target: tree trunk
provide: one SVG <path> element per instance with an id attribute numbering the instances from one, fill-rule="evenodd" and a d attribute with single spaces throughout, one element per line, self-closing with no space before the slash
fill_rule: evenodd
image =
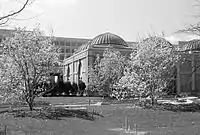
<path id="1" fill-rule="evenodd" d="M 151 103 L 153 107 L 157 102 L 157 100 L 155 96 L 154 91 L 151 96 Z"/>
<path id="2" fill-rule="evenodd" d="M 29 102 L 28 104 L 30 111 L 33 111 L 33 102 Z"/>
<path id="3" fill-rule="evenodd" d="M 152 107 L 155 103 L 155 101 L 154 96 L 151 95 L 151 101 Z"/>
<path id="4" fill-rule="evenodd" d="M 152 107 L 155 103 L 154 95 L 155 97 L 154 92 L 154 87 L 152 88 L 151 89 L 150 97 L 151 101 L 151 102 Z"/>
<path id="5" fill-rule="evenodd" d="M 153 86 L 155 86 L 153 82 L 152 84 L 150 92 L 151 91 L 150 97 L 151 99 L 151 105 L 154 106 L 155 104 L 155 87 Z"/>

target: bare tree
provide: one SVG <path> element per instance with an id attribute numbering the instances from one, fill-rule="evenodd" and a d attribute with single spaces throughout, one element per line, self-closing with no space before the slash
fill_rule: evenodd
<path id="1" fill-rule="evenodd" d="M 187 27 L 183 29 L 177 31 L 177 32 L 181 32 L 194 34 L 200 36 L 200 22 L 196 24 L 191 24 Z"/>
<path id="2" fill-rule="evenodd" d="M 15 0 L 21 3 L 22 5 L 18 10 L 14 11 L 11 12 L 4 15 L 0 16 L 0 26 L 2 26 L 6 24 L 12 19 L 13 19 L 20 13 L 29 5 L 35 0 L 27 0 L 23 1 Z"/>

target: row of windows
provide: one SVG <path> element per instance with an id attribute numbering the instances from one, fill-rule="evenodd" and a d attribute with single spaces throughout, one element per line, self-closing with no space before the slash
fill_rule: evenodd
<path id="1" fill-rule="evenodd" d="M 73 54 L 60 54 L 59 58 L 61 61 L 71 56 Z"/>
<path id="2" fill-rule="evenodd" d="M 60 48 L 60 53 L 74 53 L 76 50 L 76 48 L 71 49 L 69 48 Z"/>
<path id="3" fill-rule="evenodd" d="M 76 46 L 77 47 L 83 45 L 81 44 L 85 44 L 81 42 L 76 42 L 62 41 L 54 41 L 55 45 L 64 46 Z"/>
<path id="4" fill-rule="evenodd" d="M 64 49 L 66 48 L 61 48 L 60 51 L 60 53 L 70 53 L 70 48 Z"/>

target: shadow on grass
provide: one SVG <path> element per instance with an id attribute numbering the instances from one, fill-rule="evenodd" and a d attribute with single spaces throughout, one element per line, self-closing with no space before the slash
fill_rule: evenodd
<path id="1" fill-rule="evenodd" d="M 162 104 L 158 105 L 158 109 L 159 108 L 163 110 L 166 110 L 176 112 L 200 112 L 200 104 L 198 103 L 193 103 L 189 104 L 181 104 L 177 105 L 169 104 Z"/>
<path id="2" fill-rule="evenodd" d="M 26 107 L 26 108 L 17 109 L 9 110 L 11 109 L 5 110 L 0 112 L 0 114 L 5 113 L 11 114 L 12 116 L 17 117 L 29 117 L 39 119 L 44 119 L 57 120 L 61 120 L 65 118 L 80 118 L 82 119 L 94 121 L 97 117 L 95 116 L 104 117 L 103 115 L 99 114 L 99 113 L 94 111 L 94 110 L 91 112 L 86 109 L 83 110 L 79 109 L 75 109 L 77 110 L 67 108 L 67 109 L 59 107 L 60 108 L 50 107 L 43 107 L 39 109 L 35 109 L 32 111 L 28 110 L 30 109 Z"/>

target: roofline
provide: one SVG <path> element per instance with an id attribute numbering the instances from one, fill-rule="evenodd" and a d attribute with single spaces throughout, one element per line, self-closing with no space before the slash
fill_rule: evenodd
<path id="1" fill-rule="evenodd" d="M 84 40 L 88 40 L 88 41 L 93 39 L 91 39 L 87 38 L 89 39 L 85 38 L 77 38 L 67 37 L 63 37 L 57 36 L 59 37 L 55 36 L 54 35 L 55 38 L 68 39 L 73 39 Z"/>
<path id="2" fill-rule="evenodd" d="M 94 39 L 96 37 L 92 38 L 83 38 L 79 37 L 81 38 L 77 37 L 73 38 L 74 37 L 70 37 L 56 36 L 52 36 L 52 37 L 64 39 L 68 39 L 81 40 L 86 40 L 90 41 Z M 9 29 L 5 28 L 7 29 L 0 29 L 0 33 L 2 31 L 6 31 L 13 32 L 17 30 L 13 29 Z M 138 42 L 130 41 L 126 41 L 122 38 L 127 44 L 136 43 Z M 115 34 L 113 35 L 115 35 L 121 38 L 121 37 Z M 44 36 L 47 37 L 51 37 L 49 36 Z M 5 34 L 6 34 L 6 33 L 5 32 Z"/>

